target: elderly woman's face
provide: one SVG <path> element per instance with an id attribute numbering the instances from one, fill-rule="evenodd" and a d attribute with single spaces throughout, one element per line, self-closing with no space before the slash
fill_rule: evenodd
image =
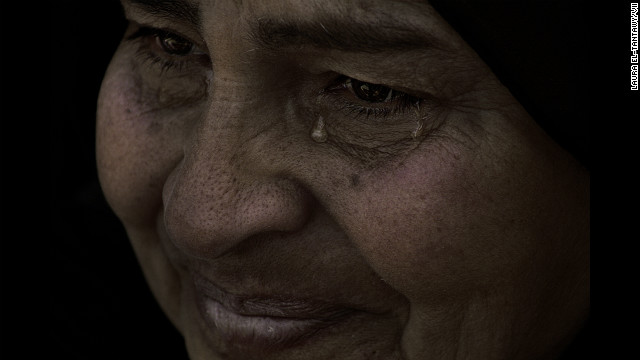
<path id="1" fill-rule="evenodd" d="M 123 0 L 130 25 L 106 75 L 99 100 L 97 144 L 100 179 L 108 201 L 125 226 L 151 288 L 165 312 L 183 335 L 192 359 L 536 359 L 555 354 L 574 332 L 588 309 L 588 175 L 542 131 L 467 44 L 426 3 L 419 1 L 331 1 L 259 0 L 173 1 Z"/>

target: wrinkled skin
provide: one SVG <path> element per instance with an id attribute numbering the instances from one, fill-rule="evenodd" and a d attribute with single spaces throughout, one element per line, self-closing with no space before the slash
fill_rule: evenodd
<path id="1" fill-rule="evenodd" d="M 162 15 L 123 0 L 130 26 L 106 74 L 98 103 L 97 146 L 100 181 L 110 205 L 124 224 L 151 289 L 166 314 L 184 336 L 191 359 L 552 359 L 569 342 L 589 312 L 589 174 L 542 130 L 459 35 L 426 3 L 391 1 L 202 0 L 191 3 L 199 7 L 200 27 L 183 17 Z M 196 272 L 233 296 L 259 296 L 275 299 L 304 299 L 356 309 L 356 314 L 285 346 L 231 337 L 206 324 L 196 305 L 199 291 L 192 279 Z M 371 23 L 379 18 L 400 26 L 412 25 L 436 44 L 369 51 L 355 42 L 353 48 L 308 42 L 305 37 L 285 36 L 261 42 L 248 35 L 258 21 L 325 23 L 327 33 L 336 34 L 332 20 Z M 335 87 L 345 77 L 386 86 L 423 100 L 401 111 L 402 99 L 368 102 L 356 96 L 349 86 Z M 167 29 L 195 45 L 187 55 L 167 54 L 152 35 L 135 36 L 140 26 Z M 309 134 L 320 116 L 325 121 L 326 142 L 315 142 Z M 384 116 L 353 111 L 355 106 L 392 109 Z M 180 65 L 162 68 L 157 58 L 181 61 Z M 149 61 L 143 51 L 151 52 L 157 59 Z"/>

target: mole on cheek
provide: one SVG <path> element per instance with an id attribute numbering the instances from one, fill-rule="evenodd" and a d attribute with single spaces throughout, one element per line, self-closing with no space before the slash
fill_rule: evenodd
<path id="1" fill-rule="evenodd" d="M 352 174 L 349 178 L 349 182 L 352 187 L 358 187 L 360 184 L 360 180 L 359 175 L 355 174 Z"/>
<path id="2" fill-rule="evenodd" d="M 148 135 L 155 135 L 162 131 L 162 125 L 159 121 L 155 120 L 150 122 L 148 128 L 147 126 L 147 131 Z"/>

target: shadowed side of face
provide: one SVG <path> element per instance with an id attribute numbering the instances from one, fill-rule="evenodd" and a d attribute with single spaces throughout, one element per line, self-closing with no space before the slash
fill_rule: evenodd
<path id="1" fill-rule="evenodd" d="M 124 224 L 151 289 L 165 312 L 183 335 L 191 359 L 554 359 L 572 338 L 589 312 L 589 175 L 540 128 L 460 36 L 424 1 L 268 1 L 122 0 L 129 26 L 103 81 L 98 107 L 97 146 L 100 181 L 110 205 Z"/>

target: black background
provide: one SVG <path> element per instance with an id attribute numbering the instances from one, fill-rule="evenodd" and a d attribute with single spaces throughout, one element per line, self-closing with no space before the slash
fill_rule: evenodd
<path id="1" fill-rule="evenodd" d="M 2 3 L 2 33 L 5 40 L 0 47 L 2 58 L 2 215 L 2 336 L 1 359 L 187 359 L 183 340 L 161 311 L 149 291 L 122 226 L 107 205 L 100 191 L 95 164 L 94 142 L 96 102 L 102 77 L 126 27 L 119 2 L 111 0 L 57 0 L 48 2 L 23 2 L 19 8 Z"/>
<path id="2" fill-rule="evenodd" d="M 0 106 L 2 217 L 0 239 L 2 290 L 0 299 L 2 312 L 1 358 L 17 350 L 25 358 L 106 359 L 182 359 L 186 357 L 181 338 L 162 313 L 149 292 L 122 227 L 104 201 L 97 182 L 94 143 L 96 101 L 102 76 L 125 28 L 119 3 L 113 0 L 59 0 L 48 2 L 28 2 L 16 10 L 1 2 L 0 61 L 2 93 Z M 500 1 L 451 0 L 432 2 L 490 64 L 519 99 L 550 134 L 591 169 L 590 123 L 594 121 L 599 148 L 613 148 L 615 153 L 632 151 L 618 143 L 633 144 L 624 137 L 637 116 L 638 92 L 628 92 L 628 3 L 623 1 L 588 7 L 588 1 L 565 1 L 566 6 L 532 7 L 533 1 L 516 1 L 506 7 L 499 7 Z M 514 12 L 526 17 L 510 17 Z"/>
<path id="3" fill-rule="evenodd" d="M 142 359 L 177 359 L 186 358 L 183 341 L 156 304 L 145 282 L 123 229 L 105 202 L 98 185 L 95 164 L 94 138 L 96 101 L 102 77 L 126 27 L 119 1 L 75 1 L 57 2 L 51 9 L 51 29 L 49 46 L 51 50 L 51 83 L 54 89 L 50 108 L 52 112 L 50 161 L 52 181 L 52 196 L 50 208 L 51 229 L 58 244 L 50 249 L 50 263 L 55 264 L 47 305 L 53 317 L 47 336 L 56 350 L 66 358 L 89 359 L 115 359 L 119 358 Z"/>

